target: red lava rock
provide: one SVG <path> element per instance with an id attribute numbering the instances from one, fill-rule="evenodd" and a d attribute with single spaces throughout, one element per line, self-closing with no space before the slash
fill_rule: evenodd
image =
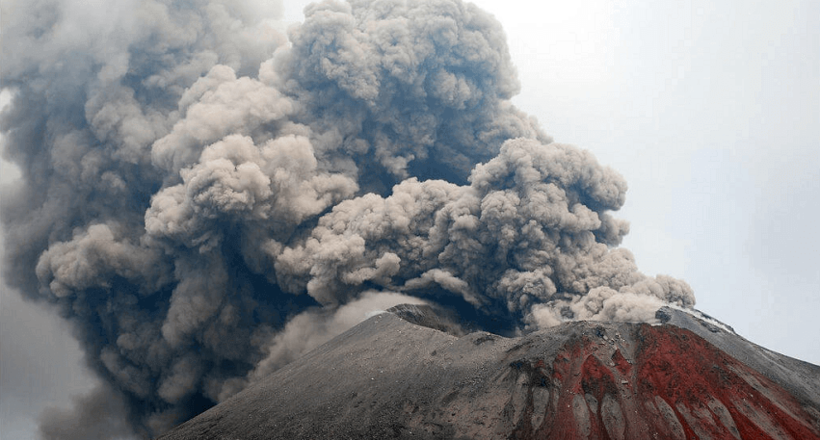
<path id="1" fill-rule="evenodd" d="M 657 396 L 663 399 L 673 408 L 688 438 L 698 437 L 723 438 L 783 438 L 806 439 L 818 437 L 817 429 L 805 422 L 812 418 L 786 390 L 687 330 L 674 327 L 658 327 L 642 326 L 640 333 L 643 340 L 638 358 L 638 373 L 639 399 L 651 400 Z M 728 419 L 726 410 L 734 424 L 721 422 Z"/>
<path id="2" fill-rule="evenodd" d="M 632 366 L 622 355 L 620 350 L 616 350 L 612 357 L 612 359 L 618 369 L 622 375 L 627 376 L 631 374 Z"/>

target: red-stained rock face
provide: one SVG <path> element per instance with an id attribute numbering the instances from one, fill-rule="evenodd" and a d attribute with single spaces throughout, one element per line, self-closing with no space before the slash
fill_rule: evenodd
<path id="1" fill-rule="evenodd" d="M 817 428 L 806 422 L 812 418 L 787 391 L 689 331 L 674 327 L 643 327 L 640 331 L 643 340 L 637 361 L 640 373 L 637 377 L 638 395 L 651 411 L 650 398 L 657 402 L 659 397 L 675 410 L 687 438 L 695 436 L 702 438 L 793 438 L 797 439 L 818 438 Z M 652 425 L 663 425 L 662 419 L 655 417 Z"/>
<path id="2" fill-rule="evenodd" d="M 525 439 L 624 439 L 647 438 L 684 439 L 805 439 L 818 438 L 817 419 L 805 409 L 786 390 L 718 349 L 690 331 L 670 326 L 655 327 L 643 324 L 635 327 L 634 342 L 620 337 L 603 339 L 585 334 L 566 343 L 556 355 L 550 368 L 543 359 L 513 362 L 512 367 L 529 375 L 529 395 L 534 403 L 525 410 L 510 437 Z M 539 404 L 534 394 L 553 393 L 553 405 Z"/>
<path id="3" fill-rule="evenodd" d="M 371 319 L 235 397 L 176 429 L 164 439 L 360 438 L 605 439 L 820 439 L 820 368 L 764 350 L 733 334 L 710 326 L 695 327 L 681 311 L 676 325 L 573 323 L 511 340 L 486 333 L 475 333 L 458 338 L 432 329 L 416 326 L 389 314 Z M 741 362 L 714 344 L 727 347 L 748 362 Z"/>

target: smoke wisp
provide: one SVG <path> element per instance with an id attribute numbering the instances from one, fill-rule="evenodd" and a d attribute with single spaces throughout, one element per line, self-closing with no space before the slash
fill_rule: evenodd
<path id="1" fill-rule="evenodd" d="M 41 429 L 44 438 L 151 437 L 232 395 L 253 381 L 365 319 L 369 314 L 402 303 L 438 303 L 459 311 L 470 324 L 505 334 L 527 331 L 573 319 L 649 321 L 664 302 L 691 308 L 695 298 L 686 282 L 662 276 L 652 278 L 640 274 L 629 251 L 618 247 L 629 226 L 611 215 L 624 204 L 626 184 L 618 173 L 600 165 L 588 151 L 552 142 L 535 121 L 509 103 L 519 86 L 500 25 L 490 15 L 461 0 L 372 0 L 328 1 L 305 8 L 305 22 L 282 32 L 277 3 L 209 0 L 151 0 L 110 3 L 42 0 L 9 2 L 4 12 L 1 77 L 15 97 L 0 119 L 6 158 L 22 168 L 22 181 L 2 197 L 6 281 L 34 300 L 54 302 L 75 328 L 91 367 L 107 383 L 68 411 L 45 411 Z M 81 429 L 59 431 L 60 423 L 73 418 L 89 422 Z M 100 405 L 115 408 L 119 418 L 94 416 Z"/>

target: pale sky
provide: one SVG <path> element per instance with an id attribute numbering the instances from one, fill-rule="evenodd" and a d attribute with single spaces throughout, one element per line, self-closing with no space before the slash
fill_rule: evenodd
<path id="1" fill-rule="evenodd" d="M 517 0 L 482 0 L 474 2 L 497 17 L 505 28 L 523 90 L 513 101 L 523 110 L 535 116 L 557 142 L 570 143 L 592 151 L 600 162 L 621 172 L 629 184 L 627 203 L 618 215 L 633 225 L 623 245 L 635 254 L 640 269 L 649 275 L 668 274 L 685 280 L 695 289 L 697 308 L 734 327 L 742 337 L 781 353 L 820 365 L 820 345 L 815 320 L 820 309 L 820 242 L 814 224 L 820 213 L 820 3 L 811 1 L 637 2 L 582 1 L 536 2 Z M 79 349 L 59 321 L 47 317 L 49 312 L 26 305 L 4 288 L 0 308 L 3 394 L 14 384 L 31 397 L 23 402 L 0 402 L 3 438 L 33 438 L 33 420 L 44 405 L 67 402 L 94 382 L 81 370 Z M 286 20 L 300 20 L 305 1 L 285 0 Z M 36 344 L 23 346 L 15 336 L 21 327 L 40 336 Z M 13 179 L 13 173 L 5 164 L 1 170 L 3 183 Z M 14 368 L 22 363 L 33 366 L 23 372 Z M 59 354 L 60 364 L 48 361 Z"/>

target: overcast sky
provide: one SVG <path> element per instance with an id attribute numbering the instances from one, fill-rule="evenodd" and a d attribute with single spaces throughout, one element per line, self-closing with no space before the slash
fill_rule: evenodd
<path id="1" fill-rule="evenodd" d="M 816 321 L 820 303 L 820 241 L 814 224 L 820 213 L 820 3 L 811 1 L 619 2 L 617 7 L 608 1 L 539 2 L 485 0 L 474 2 L 495 15 L 505 27 L 523 90 L 513 102 L 537 118 L 556 141 L 581 146 L 624 175 L 630 186 L 626 205 L 618 215 L 633 225 L 624 246 L 632 250 L 642 271 L 651 275 L 663 273 L 684 279 L 695 289 L 697 308 L 733 326 L 741 336 L 775 351 L 820 365 Z M 27 400 L 0 400 L 0 421 L 3 438 L 31 438 L 34 418 L 45 405 L 63 403 L 94 383 L 80 368 L 81 354 L 63 325 L 43 310 L 25 304 L 4 287 L 0 304 L 0 395 L 28 396 Z M 306 1 L 285 1 L 286 20 L 297 20 Z M 1 181 L 12 180 L 14 172 L 4 164 Z"/>

